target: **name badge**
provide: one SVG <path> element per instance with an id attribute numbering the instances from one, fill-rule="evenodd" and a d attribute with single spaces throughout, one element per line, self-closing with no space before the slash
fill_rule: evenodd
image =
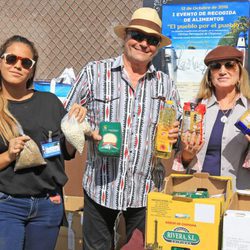
<path id="1" fill-rule="evenodd" d="M 60 142 L 58 141 L 51 141 L 53 142 L 41 143 L 43 155 L 44 158 L 49 158 L 55 156 L 57 156 L 61 154 Z"/>

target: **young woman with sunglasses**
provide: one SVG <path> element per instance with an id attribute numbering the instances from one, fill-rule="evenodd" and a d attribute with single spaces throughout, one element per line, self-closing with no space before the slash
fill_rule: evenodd
<path id="1" fill-rule="evenodd" d="M 74 156 L 75 150 L 65 139 L 60 130 L 60 123 L 62 118 L 66 112 L 60 100 L 54 94 L 34 91 L 32 85 L 38 61 L 38 54 L 32 42 L 25 38 L 20 36 L 12 36 L 0 48 L 0 159 L 0 250 L 21 250 L 25 249 L 34 250 L 53 250 L 55 246 L 58 233 L 63 217 L 62 186 L 67 182 L 67 177 L 64 171 L 64 163 L 63 158 L 70 159 Z M 39 148 L 51 139 L 57 146 L 54 156 L 51 157 L 44 155 L 46 165 L 23 169 L 14 172 L 15 161 L 25 146 L 25 143 L 32 138 L 35 141 Z M 74 105 L 70 112 L 75 115 L 81 121 L 84 117 L 86 112 L 85 109 L 78 105 Z M 21 125 L 25 135 L 20 135 L 19 126 Z"/>
<path id="2" fill-rule="evenodd" d="M 200 144 L 200 136 L 188 133 L 183 138 L 183 149 L 178 154 L 174 162 L 174 170 L 183 170 L 183 167 L 188 169 L 188 172 L 193 171 L 198 171 L 207 172 L 211 175 L 215 175 L 232 176 L 237 189 L 250 189 L 250 170 L 242 166 L 250 167 L 249 156 L 249 136 L 245 135 L 234 126 L 235 122 L 244 112 L 250 108 L 250 88 L 247 70 L 242 66 L 243 60 L 243 54 L 235 48 L 230 46 L 219 46 L 208 53 L 204 60 L 207 67 L 205 74 L 201 82 L 199 91 L 197 97 L 197 101 L 206 104 L 207 109 L 205 117 L 205 140 Z"/>

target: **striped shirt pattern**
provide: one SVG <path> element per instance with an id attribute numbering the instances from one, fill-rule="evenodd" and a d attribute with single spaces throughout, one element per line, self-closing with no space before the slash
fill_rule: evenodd
<path id="1" fill-rule="evenodd" d="M 160 71 L 156 71 L 153 65 L 150 65 L 144 77 L 140 79 L 136 88 L 132 87 L 123 64 L 122 56 L 119 57 L 100 61 L 91 62 L 86 65 L 79 74 L 66 100 L 66 108 L 68 109 L 76 102 L 86 107 L 88 111 L 87 118 L 93 129 L 98 129 L 100 121 L 120 122 L 122 129 L 122 147 L 120 157 L 107 157 L 99 156 L 97 152 L 97 145 L 91 140 L 88 141 L 88 154 L 87 158 L 86 169 L 83 180 L 83 187 L 87 193 L 93 200 L 99 204 L 112 209 L 121 210 L 125 210 L 129 207 L 133 208 L 146 206 L 146 202 L 147 194 L 153 189 L 154 185 L 150 175 L 154 165 L 152 152 L 156 125 L 158 118 L 159 111 L 164 105 L 163 98 L 174 100 L 179 116 L 181 112 L 179 95 L 175 85 L 169 79 L 167 75 Z"/>

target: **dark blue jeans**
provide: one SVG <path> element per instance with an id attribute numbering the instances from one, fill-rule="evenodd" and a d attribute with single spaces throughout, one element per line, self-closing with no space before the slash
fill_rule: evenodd
<path id="1" fill-rule="evenodd" d="M 63 209 L 62 198 L 60 203 L 52 202 L 49 196 L 38 198 L 31 197 L 27 198 L 17 198 L 0 192 L 0 250 L 54 250 L 61 223 L 63 216 Z"/>
<path id="2" fill-rule="evenodd" d="M 83 250 L 109 250 L 113 249 L 114 245 L 114 226 L 116 218 L 120 211 L 107 208 L 100 205 L 96 203 L 84 192 L 84 206 L 83 229 L 83 243 L 84 245 Z M 126 241 L 128 242 L 130 239 L 134 230 L 139 229 L 145 235 L 145 216 L 146 210 L 143 206 L 143 208 L 129 208 L 125 211 L 122 212 L 125 220 L 126 228 Z"/>

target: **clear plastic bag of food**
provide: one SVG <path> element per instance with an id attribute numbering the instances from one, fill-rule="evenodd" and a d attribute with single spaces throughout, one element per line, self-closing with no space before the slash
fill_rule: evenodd
<path id="1" fill-rule="evenodd" d="M 30 141 L 25 142 L 24 148 L 17 157 L 15 164 L 14 171 L 15 171 L 28 168 L 35 167 L 43 165 L 46 165 L 46 162 L 42 156 L 42 155 L 39 148 L 33 139 L 28 140 Z M 23 131 L 20 125 L 19 126 L 19 131 L 21 135 L 24 135 Z"/>
<path id="2" fill-rule="evenodd" d="M 92 130 L 88 122 L 85 119 L 83 122 L 79 123 L 74 115 L 73 114 L 70 118 L 68 114 L 68 112 L 63 118 L 61 122 L 61 128 L 68 142 L 75 147 L 77 151 L 81 154 L 82 154 L 84 148 L 85 140 L 85 134 L 88 135 L 90 135 Z"/>

